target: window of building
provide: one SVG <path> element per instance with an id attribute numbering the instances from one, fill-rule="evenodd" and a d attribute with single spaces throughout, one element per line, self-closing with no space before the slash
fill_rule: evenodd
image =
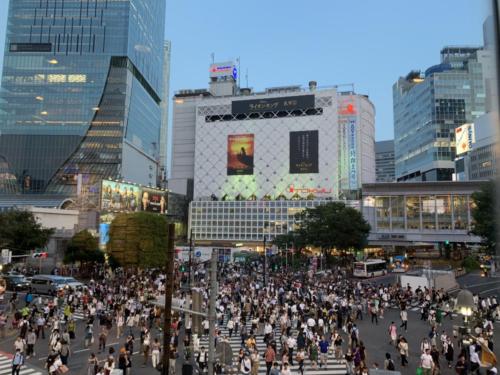
<path id="1" fill-rule="evenodd" d="M 438 221 L 438 230 L 452 230 L 452 218 L 451 197 L 449 196 L 436 196 L 436 209 Z"/>
<path id="2" fill-rule="evenodd" d="M 407 196 L 406 199 L 406 210 L 407 230 L 420 230 L 420 197 L 416 196 Z"/>
<path id="3" fill-rule="evenodd" d="M 395 196 L 391 198 L 391 211 L 392 229 L 405 229 L 404 216 L 404 196 Z"/>
<path id="4" fill-rule="evenodd" d="M 467 197 L 462 195 L 453 196 L 453 209 L 454 225 L 454 229 L 464 230 L 467 229 L 468 224 Z"/>

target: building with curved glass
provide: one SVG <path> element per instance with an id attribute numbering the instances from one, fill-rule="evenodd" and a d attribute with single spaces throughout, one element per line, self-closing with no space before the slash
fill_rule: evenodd
<path id="1" fill-rule="evenodd" d="M 120 178 L 143 184 L 156 186 L 158 161 L 160 153 L 161 109 L 163 79 L 165 0 L 129 0 L 125 1 L 91 0 L 17 0 L 10 2 L 0 104 L 0 194 L 12 196 L 22 194 L 42 194 L 46 196 L 71 196 L 84 186 L 90 191 L 98 186 L 102 178 Z"/>

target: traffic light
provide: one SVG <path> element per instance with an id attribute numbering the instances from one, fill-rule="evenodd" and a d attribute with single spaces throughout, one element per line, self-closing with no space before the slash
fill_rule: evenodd
<path id="1" fill-rule="evenodd" d="M 179 272 L 184 273 L 186 270 L 186 268 L 184 264 L 181 264 L 179 267 Z"/>
<path id="2" fill-rule="evenodd" d="M 450 244 L 449 240 L 446 240 L 445 243 L 446 247 L 447 246 Z"/>
<path id="3" fill-rule="evenodd" d="M 33 258 L 48 258 L 48 253 L 46 252 L 35 252 L 37 253 L 33 253 Z"/>

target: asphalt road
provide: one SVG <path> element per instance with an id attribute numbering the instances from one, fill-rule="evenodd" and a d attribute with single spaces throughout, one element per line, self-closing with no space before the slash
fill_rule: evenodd
<path id="1" fill-rule="evenodd" d="M 367 349 L 367 361 L 370 368 L 376 363 L 383 367 L 386 352 L 390 353 L 396 364 L 396 369 L 401 370 L 399 356 L 395 348 L 390 345 L 387 330 L 392 320 L 399 323 L 399 310 L 387 310 L 384 319 L 379 320 L 379 325 L 372 325 L 366 318 L 358 323 L 361 337 Z M 104 353 L 98 354 L 98 336 L 100 329 L 97 321 L 95 322 L 94 329 L 95 342 L 89 349 L 85 349 L 83 343 L 85 322 L 79 318 L 77 324 L 76 339 L 71 341 L 71 355 L 69 359 L 70 374 L 87 374 L 87 363 L 90 353 L 96 353 L 99 359 L 103 361 L 107 358 L 108 349 L 111 345 L 117 353 L 124 343 L 125 337 L 116 338 L 116 330 L 114 326 L 108 336 L 107 348 Z M 423 337 L 426 337 L 430 329 L 427 322 L 420 321 L 420 314 L 416 311 L 410 311 L 409 316 L 408 332 L 403 333 L 409 342 L 410 352 L 410 367 L 403 370 L 403 374 L 414 374 L 418 363 L 420 343 Z M 478 275 L 472 274 L 458 278 L 459 284 L 483 296 L 500 294 L 500 278 L 483 278 Z M 132 360 L 132 374 L 158 374 L 157 370 L 152 368 L 150 357 L 145 367 L 143 363 L 143 358 L 140 354 L 139 333 L 136 329 L 133 334 L 136 338 Z M 36 355 L 28 360 L 29 364 L 43 369 L 48 352 L 48 338 L 49 332 L 47 332 L 46 339 L 39 339 L 35 347 Z M 13 343 L 16 337 L 17 331 L 8 331 L 8 337 L 0 341 L 0 351 L 7 353 L 13 353 Z M 369 282 L 386 284 L 395 282 L 395 275 L 391 274 L 369 280 Z M 451 336 L 453 324 L 460 324 L 460 318 L 456 317 L 454 321 L 444 320 L 443 327 Z M 453 374 L 454 372 L 447 369 L 443 358 L 441 365 L 442 374 Z M 160 337 L 158 331 L 153 330 L 152 337 Z M 499 347 L 495 344 L 495 353 L 500 357 Z M 500 331 L 500 323 L 495 323 L 495 328 Z M 19 300 L 23 301 L 24 296 L 20 293 Z M 500 344 L 497 337 L 496 343 Z M 458 347 L 455 344 L 456 352 Z"/>

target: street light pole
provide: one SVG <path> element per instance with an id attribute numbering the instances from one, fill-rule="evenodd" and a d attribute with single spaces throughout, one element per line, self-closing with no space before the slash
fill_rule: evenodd
<path id="1" fill-rule="evenodd" d="M 192 272 L 193 262 L 192 256 L 193 252 L 193 229 L 191 228 L 190 232 L 189 251 L 189 269 L 188 273 L 189 279 L 189 288 L 191 288 L 193 287 L 193 283 L 192 276 L 194 276 L 194 273 Z"/>
<path id="2" fill-rule="evenodd" d="M 264 235 L 263 240 L 264 255 L 264 259 L 263 272 L 264 272 L 263 279 L 264 287 L 267 287 L 267 258 L 266 243 L 266 239 L 267 239 L 266 235 Z"/>
<path id="3" fill-rule="evenodd" d="M 163 359 L 162 357 L 163 369 L 162 374 L 167 375 L 174 375 L 169 373 L 169 363 L 171 355 L 170 345 L 171 337 L 171 318 L 172 298 L 175 275 L 174 274 L 174 246 L 175 224 L 168 224 L 168 239 L 167 246 L 166 269 L 165 292 L 164 321 L 163 348 Z"/>

